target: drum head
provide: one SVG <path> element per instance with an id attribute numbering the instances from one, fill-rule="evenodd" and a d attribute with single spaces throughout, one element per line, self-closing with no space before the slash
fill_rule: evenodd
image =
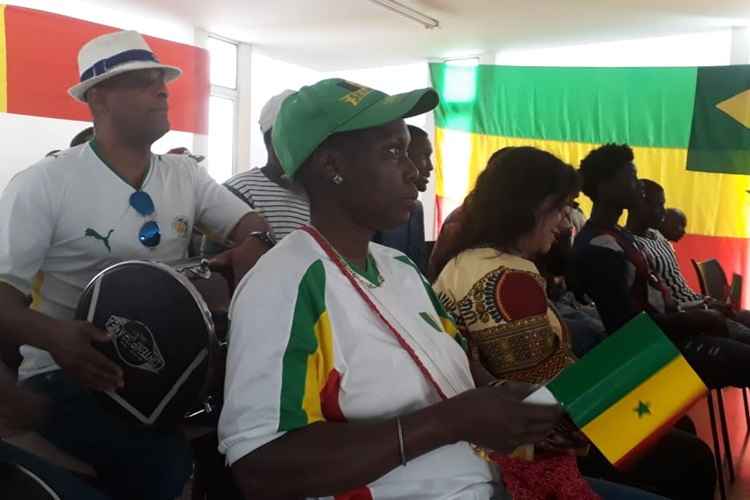
<path id="1" fill-rule="evenodd" d="M 205 303 L 193 285 L 166 265 L 146 262 L 128 261 L 113 266 L 103 271 L 91 281 L 82 294 L 76 313 L 76 319 L 87 320 L 113 336 L 112 343 L 95 343 L 96 347 L 124 370 L 125 387 L 114 392 L 95 392 L 102 404 L 127 417 L 149 426 L 169 426 L 181 421 L 186 411 L 199 401 L 205 390 L 215 349 L 213 325 Z"/>

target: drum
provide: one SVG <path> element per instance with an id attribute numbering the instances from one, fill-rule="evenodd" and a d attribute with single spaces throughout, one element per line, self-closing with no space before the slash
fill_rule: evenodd
<path id="1" fill-rule="evenodd" d="M 0 463 L 0 488 L 3 492 L 3 498 L 7 500 L 60 500 L 60 497 L 51 486 L 36 474 L 21 465 Z"/>
<path id="2" fill-rule="evenodd" d="M 127 261 L 110 266 L 92 279 L 81 295 L 76 312 L 76 319 L 87 320 L 113 336 L 112 342 L 95 344 L 97 348 L 124 369 L 125 387 L 116 391 L 94 393 L 103 405 L 125 417 L 146 426 L 169 427 L 177 424 L 205 402 L 212 391 L 220 391 L 223 377 L 223 359 L 214 319 L 220 324 L 222 341 L 226 334 L 229 291 L 221 277 L 211 273 L 205 260 L 193 260 L 170 266 L 155 262 Z M 201 288 L 209 299 L 205 301 Z"/>

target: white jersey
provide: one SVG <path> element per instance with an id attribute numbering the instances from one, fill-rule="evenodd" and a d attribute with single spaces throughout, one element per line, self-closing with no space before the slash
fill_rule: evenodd
<path id="1" fill-rule="evenodd" d="M 353 422 L 393 418 L 440 402 L 440 396 L 390 330 L 364 302 L 341 271 L 307 232 L 299 230 L 290 234 L 262 258 L 239 284 L 230 309 L 231 325 L 225 387 L 225 402 L 219 424 L 220 449 L 230 464 L 292 430 L 322 421 Z M 380 285 L 366 290 L 398 330 L 409 337 L 421 359 L 438 382 L 450 388 L 454 395 L 474 387 L 467 359 L 455 328 L 426 281 L 407 257 L 395 250 L 371 242 L 368 270 L 358 278 Z M 496 468 L 476 454 L 468 443 L 461 442 L 432 451 L 391 472 L 353 492 L 340 492 L 341 498 L 474 500 L 489 499 L 500 489 Z M 394 426 L 394 443 L 398 440 Z"/>
<path id="2" fill-rule="evenodd" d="M 130 206 L 129 198 L 135 190 L 104 163 L 88 143 L 62 152 L 56 157 L 46 158 L 16 175 L 0 197 L 0 280 L 33 297 L 32 308 L 60 320 L 71 320 L 82 290 L 97 273 L 118 262 L 133 259 L 169 262 L 186 258 L 189 239 L 194 225 L 199 225 L 220 236 L 226 237 L 243 215 L 250 211 L 249 207 L 216 182 L 189 157 L 181 155 L 154 155 L 142 187 L 155 203 L 155 213 L 145 218 Z M 29 345 L 20 348 L 24 359 L 18 373 L 21 379 L 58 368 L 48 353 Z M 158 223 L 161 235 L 161 242 L 154 248 L 145 247 L 138 238 L 140 227 L 150 219 Z"/>

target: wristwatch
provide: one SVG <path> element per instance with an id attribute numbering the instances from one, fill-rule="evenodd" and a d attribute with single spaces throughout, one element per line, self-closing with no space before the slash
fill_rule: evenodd
<path id="1" fill-rule="evenodd" d="M 253 231 L 249 233 L 248 237 L 252 237 L 256 238 L 270 247 L 275 247 L 276 241 L 270 232 L 266 231 Z"/>

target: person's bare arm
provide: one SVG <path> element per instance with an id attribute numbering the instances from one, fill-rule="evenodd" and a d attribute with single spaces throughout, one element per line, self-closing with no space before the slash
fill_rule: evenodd
<path id="1" fill-rule="evenodd" d="M 224 274 L 233 288 L 255 264 L 262 255 L 270 249 L 269 245 L 257 238 L 249 235 L 254 232 L 268 232 L 270 228 L 262 216 L 255 212 L 250 212 L 241 218 L 230 233 L 228 243 L 232 248 L 213 257 L 209 262 L 211 268 Z"/>
<path id="2" fill-rule="evenodd" d="M 27 299 L 19 290 L 8 284 L 0 281 L 0 332 L 9 343 L 18 345 L 27 344 L 48 351 L 59 365 L 85 386 L 101 390 L 109 390 L 123 385 L 123 375 L 120 367 L 93 348 L 92 342 L 107 342 L 112 339 L 109 334 L 98 329 L 88 322 L 80 321 L 65 321 L 57 320 L 29 308 Z"/>
<path id="3" fill-rule="evenodd" d="M 0 330 L 8 343 L 19 345 L 26 344 L 33 345 L 42 349 L 49 350 L 51 340 L 46 333 L 53 327 L 55 320 L 47 316 L 34 311 L 28 308 L 28 298 L 18 290 L 9 284 L 0 282 L 0 304 L 4 304 L 0 311 Z"/>
<path id="4" fill-rule="evenodd" d="M 258 231 L 264 232 L 271 230 L 264 218 L 258 212 L 250 212 L 243 216 L 238 222 L 229 234 L 229 240 L 238 244 L 240 244 L 246 240 L 251 232 Z"/>
<path id="5" fill-rule="evenodd" d="M 318 423 L 293 431 L 245 456 L 233 464 L 232 468 L 235 479 L 246 499 L 292 499 L 339 494 L 370 483 L 401 465 L 397 423 L 392 419 L 375 423 Z M 443 402 L 401 417 L 406 459 L 410 460 L 440 447 L 460 441 L 468 441 L 502 452 L 508 452 L 523 444 L 539 442 L 548 436 L 561 416 L 560 407 L 524 404 L 520 402 L 528 391 L 498 387 L 475 389 Z"/>

